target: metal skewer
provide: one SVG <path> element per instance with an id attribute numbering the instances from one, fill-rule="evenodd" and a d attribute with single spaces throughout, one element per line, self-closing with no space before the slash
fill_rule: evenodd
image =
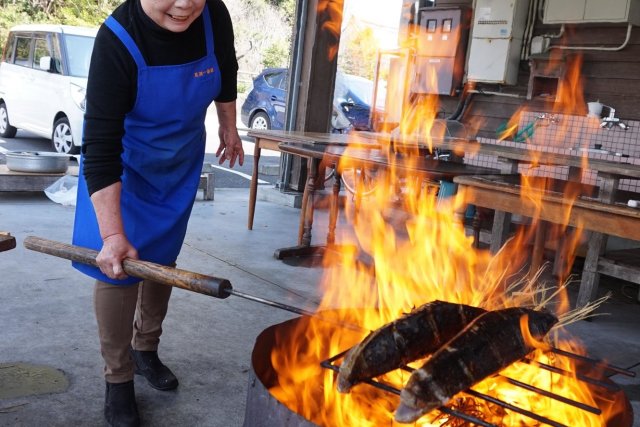
<path id="1" fill-rule="evenodd" d="M 342 322 L 323 316 L 318 313 L 234 290 L 229 280 L 171 267 L 160 265 L 152 262 L 130 259 L 124 259 L 123 268 L 126 274 L 133 277 L 150 280 L 163 284 L 176 287 L 209 296 L 224 299 L 232 295 L 294 313 L 311 317 L 334 324 L 343 328 L 361 332 L 369 331 L 357 325 Z M 97 267 L 96 259 L 98 251 L 82 247 L 33 236 L 27 236 L 24 241 L 24 246 L 28 249 L 85 264 Z"/>

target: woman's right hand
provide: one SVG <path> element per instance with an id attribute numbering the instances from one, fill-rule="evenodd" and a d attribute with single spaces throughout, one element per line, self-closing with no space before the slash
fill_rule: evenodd
<path id="1" fill-rule="evenodd" d="M 125 258 L 138 259 L 138 255 L 137 251 L 131 244 L 123 233 L 118 233 L 103 239 L 103 246 L 96 259 L 98 266 L 103 274 L 112 279 L 124 280 L 128 277 L 123 269 L 122 262 Z"/>

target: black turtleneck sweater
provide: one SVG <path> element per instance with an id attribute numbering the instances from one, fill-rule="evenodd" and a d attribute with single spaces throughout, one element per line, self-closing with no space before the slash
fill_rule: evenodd
<path id="1" fill-rule="evenodd" d="M 133 108 L 137 94 L 137 66 L 126 48 L 113 32 L 103 24 L 98 31 L 91 60 L 88 82 L 84 135 L 82 149 L 84 160 L 84 174 L 90 194 L 119 181 L 122 174 L 121 154 L 125 115 Z M 206 43 L 202 16 L 196 19 L 188 29 L 181 33 L 173 33 L 158 26 L 144 12 L 139 0 L 127 0 L 111 13 L 131 36 L 140 50 L 147 64 L 151 66 L 176 65 L 194 61 L 206 56 Z M 227 9 L 222 0 L 207 0 L 215 41 L 214 48 L 221 74 L 222 88 L 216 102 L 233 102 L 237 96 L 237 73 L 238 67 L 235 54 L 232 23 Z"/>

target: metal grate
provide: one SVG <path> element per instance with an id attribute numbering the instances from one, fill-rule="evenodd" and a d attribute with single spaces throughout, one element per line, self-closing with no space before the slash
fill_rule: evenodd
<path id="1" fill-rule="evenodd" d="M 564 424 L 552 420 L 548 418 L 531 412 L 488 395 L 476 391 L 468 388 L 464 393 L 491 403 L 525 416 L 541 423 L 555 427 L 569 427 Z M 501 376 L 508 382 L 514 386 L 519 387 L 597 415 L 601 414 L 601 409 L 556 394 L 530 385 L 508 377 Z M 553 366 L 544 364 L 525 357 L 522 362 L 531 364 L 560 375 L 573 376 L 580 381 L 614 392 L 620 391 L 620 387 L 612 382 L 608 382 L 580 373 L 572 373 Z M 635 373 L 626 369 L 614 366 L 599 360 L 592 359 L 587 357 L 555 348 L 549 350 L 557 355 L 574 359 L 580 362 L 588 364 L 595 368 L 599 368 L 609 372 L 613 375 L 620 374 L 631 377 L 635 377 Z M 443 413 L 476 425 L 486 427 L 500 427 L 473 416 L 445 405 L 437 409 Z M 400 395 L 400 390 L 390 385 L 373 379 L 363 381 L 363 382 L 391 394 Z M 348 349 L 322 362 L 321 367 L 338 372 L 340 366 L 335 364 L 351 349 Z M 411 373 L 413 369 L 404 365 L 401 369 Z"/>

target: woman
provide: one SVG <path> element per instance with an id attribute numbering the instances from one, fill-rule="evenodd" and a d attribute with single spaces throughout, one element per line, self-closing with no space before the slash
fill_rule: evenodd
<path id="1" fill-rule="evenodd" d="M 126 276 L 121 265 L 125 258 L 141 259 L 166 265 L 175 265 L 186 231 L 188 220 L 196 194 L 203 162 L 206 137 L 204 122 L 208 106 L 214 101 L 219 122 L 220 146 L 216 154 L 222 163 L 227 160 L 232 168 L 237 160 L 242 166 L 244 154 L 236 126 L 236 101 L 237 62 L 235 56 L 232 24 L 228 11 L 221 0 L 125 0 L 102 25 L 96 37 L 89 75 L 80 179 L 73 238 L 74 244 L 100 250 L 96 260 L 100 269 L 74 263 L 77 269 L 96 279 L 94 302 L 106 382 L 105 417 L 109 425 L 126 426 L 140 425 L 133 380 L 134 373 L 143 375 L 155 389 L 170 390 L 179 386 L 176 377 L 158 358 L 158 343 L 172 287 Z"/>

